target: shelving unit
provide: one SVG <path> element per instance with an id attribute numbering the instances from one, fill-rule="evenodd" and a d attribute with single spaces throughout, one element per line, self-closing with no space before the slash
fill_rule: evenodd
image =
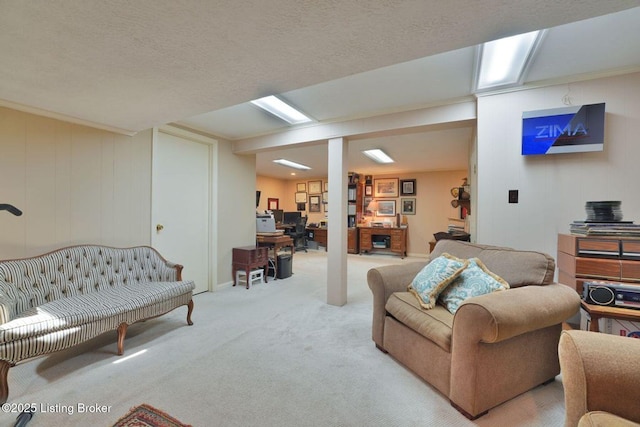
<path id="1" fill-rule="evenodd" d="M 584 281 L 599 281 L 622 282 L 640 285 L 640 239 L 616 237 L 593 237 L 559 234 L 558 239 L 557 257 L 558 263 L 558 281 L 575 289 L 581 295 Z"/>
<path id="2" fill-rule="evenodd" d="M 363 214 L 363 183 L 360 182 L 360 174 L 353 172 L 349 172 L 348 195 L 348 210 L 347 215 L 348 237 L 348 253 L 359 253 L 359 238 L 357 226 L 361 219 Z"/>

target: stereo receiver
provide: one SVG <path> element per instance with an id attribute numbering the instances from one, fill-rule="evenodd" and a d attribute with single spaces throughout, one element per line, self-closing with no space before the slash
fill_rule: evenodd
<path id="1" fill-rule="evenodd" d="M 614 306 L 622 308 L 629 308 L 640 309 L 640 285 L 606 282 L 591 281 L 584 282 L 582 299 L 586 302 L 590 304 L 605 306 Z"/>

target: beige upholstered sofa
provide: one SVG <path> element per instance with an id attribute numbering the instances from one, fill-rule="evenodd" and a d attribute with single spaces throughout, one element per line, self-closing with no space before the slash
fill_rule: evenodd
<path id="1" fill-rule="evenodd" d="M 478 257 L 488 269 L 508 282 L 511 289 L 474 297 L 465 301 L 453 315 L 439 303 L 433 309 L 423 309 L 414 294 L 407 292 L 407 287 L 427 262 L 417 262 L 373 268 L 368 273 L 368 283 L 373 295 L 373 318 L 372 337 L 377 347 L 388 353 L 450 399 L 451 404 L 469 418 L 474 419 L 484 414 L 490 409 L 534 387 L 553 380 L 559 374 L 558 343 L 563 322 L 575 314 L 579 308 L 579 296 L 574 290 L 564 285 L 553 283 L 555 263 L 551 256 L 538 252 L 520 251 L 450 240 L 440 240 L 430 256 L 432 260 L 445 253 L 464 259 Z"/>
<path id="2" fill-rule="evenodd" d="M 191 326 L 193 281 L 181 281 L 182 266 L 168 262 L 151 247 L 117 248 L 87 245 L 64 248 L 36 257 L 17 260 L 0 261 L 0 403 L 4 403 L 8 396 L 8 370 L 20 361 L 74 346 L 109 331 L 118 331 L 118 354 L 122 354 L 127 326 L 138 321 L 162 315 L 182 305 L 188 305 L 187 322 Z"/>
<path id="3" fill-rule="evenodd" d="M 640 340 L 631 338 L 585 331 L 572 330 L 562 332 L 559 347 L 559 353 L 563 384 L 565 395 L 565 427 L 614 426 L 625 427 L 640 426 L 640 352 Z"/>

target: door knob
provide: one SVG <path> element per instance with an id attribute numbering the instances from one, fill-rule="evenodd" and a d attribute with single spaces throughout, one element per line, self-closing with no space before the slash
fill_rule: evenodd
<path id="1" fill-rule="evenodd" d="M 165 227 L 161 224 L 157 224 L 156 227 L 157 232 L 159 232 L 163 230 L 164 228 Z"/>

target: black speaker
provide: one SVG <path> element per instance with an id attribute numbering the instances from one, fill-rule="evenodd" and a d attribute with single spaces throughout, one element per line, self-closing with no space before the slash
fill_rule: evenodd
<path id="1" fill-rule="evenodd" d="M 615 291 L 611 287 L 601 284 L 593 284 L 586 282 L 583 289 L 583 299 L 589 304 L 599 305 L 604 306 L 611 306 L 615 305 Z"/>

